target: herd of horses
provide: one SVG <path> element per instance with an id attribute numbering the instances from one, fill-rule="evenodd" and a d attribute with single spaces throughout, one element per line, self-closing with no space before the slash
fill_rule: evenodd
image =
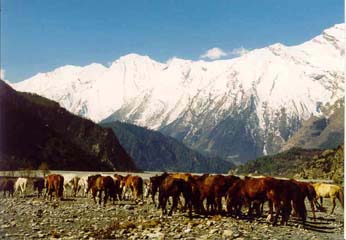
<path id="1" fill-rule="evenodd" d="M 200 215 L 221 214 L 239 218 L 243 217 L 242 209 L 247 206 L 249 218 L 263 216 L 263 205 L 268 201 L 269 213 L 267 219 L 276 225 L 281 217 L 281 224 L 287 224 L 291 214 L 295 215 L 304 225 L 307 218 L 307 210 L 305 204 L 305 198 L 310 204 L 314 221 L 316 222 L 315 207 L 321 208 L 323 204 L 323 198 L 330 198 L 332 203 L 331 213 L 333 213 L 337 198 L 343 208 L 343 191 L 341 187 L 333 184 L 300 182 L 292 179 L 288 180 L 278 179 L 271 177 L 241 177 L 230 175 L 216 175 L 212 174 L 196 175 L 188 173 L 164 173 L 143 180 L 140 176 L 132 175 L 123 176 L 118 174 L 111 176 L 104 176 L 100 174 L 80 177 L 74 176 L 65 176 L 58 174 L 51 174 L 43 178 L 26 178 L 0 177 L 0 190 L 4 191 L 4 196 L 9 195 L 13 196 L 13 192 L 25 193 L 26 186 L 31 183 L 38 196 L 42 195 L 44 189 L 46 190 L 44 196 L 52 200 L 54 193 L 55 199 L 63 199 L 63 195 L 69 191 L 71 195 L 75 197 L 80 194 L 85 198 L 91 193 L 94 202 L 106 206 L 108 198 L 114 202 L 120 200 L 132 200 L 137 203 L 144 202 L 144 197 L 150 197 L 154 206 L 162 210 L 162 214 L 172 215 L 180 203 L 182 210 L 187 211 L 191 219 L 193 212 Z M 171 208 L 167 214 L 166 206 L 170 198 L 172 198 Z M 158 202 L 155 200 L 158 192 Z"/>

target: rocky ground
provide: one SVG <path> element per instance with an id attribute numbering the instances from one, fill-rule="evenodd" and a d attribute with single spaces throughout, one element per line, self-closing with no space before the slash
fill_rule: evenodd
<path id="1" fill-rule="evenodd" d="M 318 221 L 314 222 L 309 218 L 306 227 L 291 218 L 288 226 L 278 226 L 274 227 L 268 224 L 264 218 L 254 220 L 236 219 L 219 215 L 207 217 L 195 215 L 191 221 L 185 213 L 174 213 L 172 217 L 165 216 L 161 218 L 161 211 L 157 210 L 147 198 L 143 204 L 135 204 L 130 201 L 122 201 L 115 204 L 108 203 L 106 207 L 95 205 L 92 199 L 83 197 L 67 198 L 62 201 L 50 201 L 31 196 L 8 198 L 4 198 L 1 193 L 0 204 L 0 239 L 48 239 L 52 238 L 73 239 L 201 239 L 280 239 L 343 239 L 343 209 L 338 205 L 334 214 L 331 215 L 325 212 L 317 212 Z M 330 210 L 330 203 L 326 199 L 325 206 Z"/>

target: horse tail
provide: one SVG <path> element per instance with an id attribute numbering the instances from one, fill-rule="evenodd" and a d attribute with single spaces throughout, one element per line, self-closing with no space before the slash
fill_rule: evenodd
<path id="1" fill-rule="evenodd" d="M 338 190 L 336 196 L 340 202 L 343 208 L 344 208 L 344 196 L 342 188 L 340 188 L 339 192 Z"/>

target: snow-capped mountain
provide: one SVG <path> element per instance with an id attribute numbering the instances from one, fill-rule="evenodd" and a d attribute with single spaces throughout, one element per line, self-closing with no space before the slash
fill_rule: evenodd
<path id="1" fill-rule="evenodd" d="M 146 56 L 131 54 L 122 57 L 115 61 L 108 67 L 95 63 L 83 67 L 73 66 L 64 66 L 47 73 L 40 73 L 26 80 L 12 85 L 16 90 L 36 93 L 59 102 L 64 107 L 72 112 L 96 121 L 117 119 L 154 129 L 175 137 L 193 147 L 225 157 L 237 157 L 241 160 L 246 160 L 262 154 L 275 152 L 299 127 L 302 120 L 309 118 L 312 114 L 321 115 L 320 106 L 332 104 L 344 95 L 345 24 L 338 24 L 326 30 L 320 35 L 311 40 L 296 46 L 288 46 L 276 44 L 263 48 L 253 50 L 240 57 L 228 60 L 204 61 L 193 61 L 174 58 L 165 63 L 155 61 Z"/>

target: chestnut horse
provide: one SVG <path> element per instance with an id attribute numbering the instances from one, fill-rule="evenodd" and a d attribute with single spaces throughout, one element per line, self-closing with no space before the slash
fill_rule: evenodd
<path id="1" fill-rule="evenodd" d="M 101 176 L 100 174 L 96 174 L 98 175 L 89 176 L 87 180 L 88 184 L 87 193 L 91 190 L 94 201 L 96 204 L 96 199 L 97 191 L 99 194 L 99 203 L 101 206 L 102 196 L 103 191 L 104 193 L 104 201 L 103 205 L 106 206 L 107 201 L 108 197 L 112 197 L 113 199 L 113 203 L 114 205 L 115 197 L 115 186 L 113 178 L 109 176 Z"/>
<path id="2" fill-rule="evenodd" d="M 50 200 L 52 200 L 52 193 L 55 192 L 55 196 L 57 200 L 58 198 L 62 199 L 63 198 L 64 184 L 64 178 L 62 175 L 56 174 L 51 174 L 45 177 L 47 178 L 45 179 L 46 183 L 46 194 L 48 193 L 49 198 L 50 196 Z"/>
<path id="3" fill-rule="evenodd" d="M 317 195 L 316 198 L 316 203 L 318 198 L 320 198 L 321 202 L 321 207 L 323 207 L 323 198 L 330 198 L 333 205 L 332 209 L 330 213 L 331 214 L 333 214 L 336 204 L 336 198 L 338 199 L 342 207 L 344 208 L 344 199 L 343 192 L 342 188 L 336 185 L 332 184 L 318 183 L 316 183 L 312 184 L 315 190 Z"/>
<path id="4" fill-rule="evenodd" d="M 133 175 L 127 175 L 123 180 L 123 184 L 124 188 L 123 193 L 123 198 L 128 189 L 130 189 L 131 190 L 133 198 L 136 202 L 140 200 L 144 201 L 143 200 L 143 180 L 141 177 Z"/>
<path id="5" fill-rule="evenodd" d="M 121 175 L 117 174 L 114 174 L 113 177 L 114 181 L 116 185 L 117 191 L 116 195 L 118 199 L 118 200 L 122 200 L 122 196 L 124 188 L 124 182 L 125 184 L 124 179 L 125 177 Z"/>
<path id="6" fill-rule="evenodd" d="M 252 214 L 252 202 L 263 203 L 267 200 L 269 201 L 269 212 L 271 217 L 273 210 L 273 203 L 275 208 L 275 212 L 273 224 L 275 225 L 280 215 L 282 216 L 281 224 L 287 224 L 292 208 L 291 202 L 293 203 L 293 207 L 298 215 L 302 219 L 303 225 L 306 220 L 306 210 L 304 202 L 305 197 L 301 192 L 297 184 L 291 181 L 275 179 L 270 177 L 260 178 L 253 178 L 245 177 L 245 180 L 236 180 L 234 184 L 227 190 L 227 205 L 230 212 L 233 208 L 239 216 L 241 208 L 244 203 L 249 206 L 249 210 L 248 215 Z"/>
<path id="7" fill-rule="evenodd" d="M 172 197 L 173 201 L 172 206 L 168 214 L 168 215 L 172 215 L 173 212 L 177 207 L 180 195 L 181 194 L 183 194 L 185 201 L 187 208 L 188 206 L 189 212 L 189 217 L 192 218 L 192 187 L 190 183 L 182 179 L 174 178 L 171 176 L 167 176 L 162 182 L 159 187 L 159 206 L 162 210 L 162 214 L 166 214 L 166 205 L 169 197 Z"/>
<path id="8" fill-rule="evenodd" d="M 313 216 L 313 220 L 316 221 L 315 208 L 314 204 L 314 200 L 315 200 L 317 195 L 315 190 L 312 184 L 304 182 L 302 182 L 292 179 L 289 180 L 291 181 L 298 185 L 298 186 L 300 190 L 303 195 L 304 198 L 307 198 L 310 203 L 311 208 Z"/>
<path id="9" fill-rule="evenodd" d="M 227 209 L 230 214 L 234 212 L 236 216 L 240 216 L 241 212 L 241 209 L 244 203 L 249 206 L 248 216 L 252 216 L 253 206 L 252 206 L 254 202 L 259 203 L 264 203 L 267 199 L 267 190 L 264 178 L 256 178 L 246 177 L 243 179 L 238 179 L 234 181 L 233 185 L 231 185 L 227 191 L 226 195 Z M 259 211 L 257 211 L 257 215 L 260 215 Z"/>
<path id="10" fill-rule="evenodd" d="M 226 176 L 220 175 L 216 175 L 214 176 L 210 176 L 206 178 L 212 178 L 211 184 L 212 182 L 212 186 L 211 190 L 213 191 L 214 200 L 215 198 L 214 203 L 216 203 L 217 211 L 218 213 L 222 213 L 222 197 L 224 197 L 225 196 L 228 189 L 235 181 L 240 179 L 241 178 L 231 175 Z"/>

